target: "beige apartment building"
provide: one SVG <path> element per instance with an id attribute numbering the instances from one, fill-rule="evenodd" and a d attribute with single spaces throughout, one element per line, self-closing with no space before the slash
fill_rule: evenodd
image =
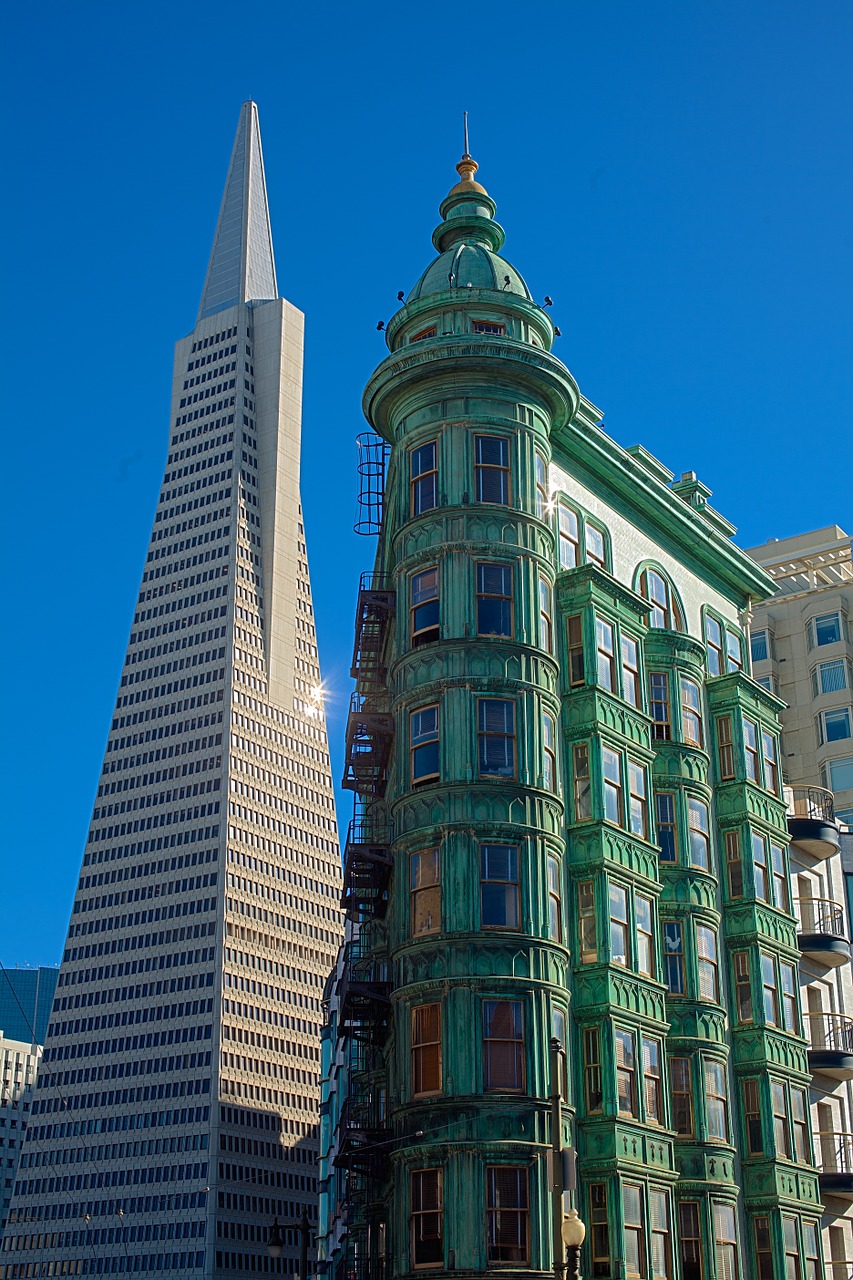
<path id="1" fill-rule="evenodd" d="M 850 537 L 836 525 L 751 548 L 749 554 L 768 571 L 778 586 L 774 596 L 754 608 L 751 625 L 751 647 L 754 678 L 789 704 L 782 714 L 782 765 L 791 822 L 790 870 L 800 953 L 799 975 L 811 1080 L 810 1100 L 824 1214 L 823 1229 L 827 1276 L 834 1280 L 849 1280 L 853 1273 L 853 979 L 850 962 L 850 923 L 853 882 L 853 650 L 849 621 L 853 610 L 853 568 Z M 796 839 L 797 825 L 812 836 L 823 818 L 822 839 Z"/>
<path id="2" fill-rule="evenodd" d="M 853 608 L 853 566 L 850 536 L 836 525 L 751 548 L 749 554 L 767 570 L 778 586 L 774 596 L 754 609 L 751 628 L 753 670 L 756 680 L 788 702 L 784 713 L 783 772 L 789 783 L 819 785 L 833 792 L 837 819 L 853 826 L 853 711 L 851 704 L 853 665 L 850 619 Z"/>

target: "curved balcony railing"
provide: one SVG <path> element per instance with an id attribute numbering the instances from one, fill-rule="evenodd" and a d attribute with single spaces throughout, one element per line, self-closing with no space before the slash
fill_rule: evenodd
<path id="1" fill-rule="evenodd" d="M 816 1160 L 819 1171 L 823 1174 L 836 1174 L 853 1175 L 853 1134 L 839 1131 L 821 1131 L 816 1136 Z"/>
<path id="2" fill-rule="evenodd" d="M 834 822 L 834 804 L 832 792 L 821 787 L 794 785 L 785 787 L 789 815 L 800 818 L 815 819 L 828 822 Z"/>
<path id="3" fill-rule="evenodd" d="M 853 1055 L 853 1018 L 845 1015 L 833 1013 L 813 1013 L 804 1015 L 811 1049 L 817 1051 L 831 1051 Z"/>
<path id="4" fill-rule="evenodd" d="M 844 908 L 841 904 L 832 900 L 819 898 L 796 898 L 793 903 L 798 925 L 798 933 L 824 935 L 829 937 L 846 938 L 846 925 Z"/>

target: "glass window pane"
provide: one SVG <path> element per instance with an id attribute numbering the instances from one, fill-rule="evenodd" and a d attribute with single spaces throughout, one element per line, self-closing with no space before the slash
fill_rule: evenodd
<path id="1" fill-rule="evenodd" d="M 753 663 L 767 659 L 769 655 L 768 650 L 767 630 L 760 630 L 751 634 L 751 655 Z"/>
<path id="2" fill-rule="evenodd" d="M 832 662 L 822 663 L 817 667 L 821 693 L 829 693 L 838 691 L 847 687 L 846 670 L 844 660 L 837 660 Z"/>
<path id="3" fill-rule="evenodd" d="M 817 646 L 822 646 L 840 641 L 842 637 L 841 619 L 839 613 L 818 616 L 814 620 L 815 637 Z"/>
<path id="4" fill-rule="evenodd" d="M 853 789 L 853 758 L 847 758 L 829 762 L 828 768 L 830 784 L 830 789 L 835 792 Z"/>

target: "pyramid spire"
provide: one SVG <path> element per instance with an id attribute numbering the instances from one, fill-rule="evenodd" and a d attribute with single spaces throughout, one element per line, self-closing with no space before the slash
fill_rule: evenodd
<path id="1" fill-rule="evenodd" d="M 242 107 L 198 316 L 200 320 L 237 303 L 273 299 L 278 296 L 257 106 L 253 101 L 246 101 Z"/>

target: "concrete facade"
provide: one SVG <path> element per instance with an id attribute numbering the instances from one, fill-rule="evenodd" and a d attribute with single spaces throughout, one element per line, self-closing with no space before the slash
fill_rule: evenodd
<path id="1" fill-rule="evenodd" d="M 22 1041 L 7 1036 L 0 1030 L 0 1234 L 6 1224 L 6 1219 L 29 1117 L 34 1086 L 42 1050 L 41 1046 L 30 1041 Z"/>
<path id="2" fill-rule="evenodd" d="M 294 1221 L 315 1214 L 322 990 L 342 936 L 339 848 L 299 485 L 303 316 L 277 293 L 256 107 L 243 106 L 196 328 L 176 345 L 168 457 L 71 920 L 27 1136 L 0 1254 L 0 1277 L 133 1272 L 214 1278 L 293 1274 L 300 1250 Z M 282 1255 L 271 1259 L 266 1242 L 274 1219 L 286 1226 Z"/>
<path id="3" fill-rule="evenodd" d="M 783 539 L 773 539 L 747 553 L 771 574 L 776 590 L 770 598 L 754 605 L 751 627 L 755 678 L 782 698 L 787 705 L 782 714 L 786 776 L 791 782 L 821 786 L 833 792 L 837 818 L 853 827 L 853 637 L 849 623 L 853 609 L 853 560 L 850 537 L 838 525 Z"/>
<path id="4" fill-rule="evenodd" d="M 853 565 L 850 538 L 838 525 L 783 539 L 773 539 L 748 553 L 772 575 L 776 593 L 753 607 L 751 623 L 751 647 L 755 679 L 782 698 L 782 767 L 786 780 L 806 796 L 809 788 L 831 790 L 835 817 L 849 828 L 853 821 L 853 661 L 849 621 L 853 600 Z M 851 886 L 853 882 L 853 835 L 842 826 L 840 855 L 817 864 L 791 850 L 792 889 L 801 939 L 806 939 L 799 974 L 813 1076 L 810 1093 L 813 1126 L 818 1144 L 834 1160 L 853 1165 L 853 990 L 853 973 L 849 962 Z M 823 1228 L 827 1273 L 831 1280 L 847 1280 L 853 1271 L 853 1220 L 850 1201 L 826 1192 Z"/>

